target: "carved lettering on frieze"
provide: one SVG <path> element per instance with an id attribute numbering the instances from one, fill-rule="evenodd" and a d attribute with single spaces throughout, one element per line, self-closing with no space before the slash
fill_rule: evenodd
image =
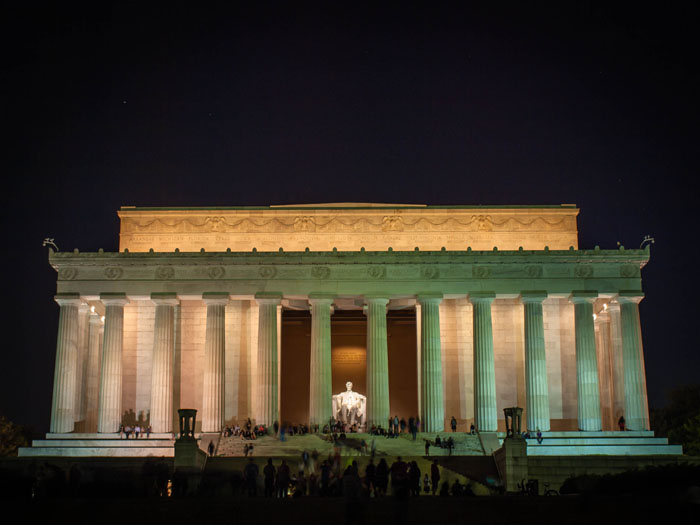
<path id="1" fill-rule="evenodd" d="M 157 268 L 156 269 L 155 274 L 157 279 L 165 280 L 172 279 L 174 275 L 174 268 L 167 266 L 162 266 Z"/>
<path id="2" fill-rule="evenodd" d="M 210 268 L 209 268 L 207 272 L 210 278 L 213 279 L 222 279 L 225 274 L 225 268 L 221 266 L 214 266 Z"/>
<path id="3" fill-rule="evenodd" d="M 475 278 L 484 279 L 490 277 L 491 273 L 491 268 L 486 266 L 474 266 L 472 271 L 474 279 Z"/>
<path id="4" fill-rule="evenodd" d="M 639 271 L 640 271 L 638 266 L 631 264 L 627 264 L 629 265 L 624 265 L 620 267 L 620 276 L 626 278 L 630 278 L 639 275 Z"/>
<path id="5" fill-rule="evenodd" d="M 543 274 L 543 270 L 541 266 L 534 265 L 530 265 L 525 268 L 525 272 L 528 277 L 533 278 L 538 278 L 542 276 Z"/>
<path id="6" fill-rule="evenodd" d="M 382 266 L 372 266 L 368 268 L 368 275 L 373 278 L 377 279 L 384 278 L 386 274 L 386 268 Z"/>
<path id="7" fill-rule="evenodd" d="M 420 271 L 421 277 L 428 279 L 435 279 L 439 277 L 439 268 L 436 266 L 423 266 Z"/>
<path id="8" fill-rule="evenodd" d="M 58 279 L 61 280 L 72 280 L 76 278 L 78 272 L 76 269 L 72 268 L 63 268 L 59 270 L 58 275 Z"/>
<path id="9" fill-rule="evenodd" d="M 590 278 L 593 274 L 593 270 L 592 266 L 588 265 L 579 265 L 575 267 L 574 272 L 575 277 L 580 278 Z"/>
<path id="10" fill-rule="evenodd" d="M 330 268 L 323 266 L 315 266 L 311 268 L 311 276 L 316 279 L 327 279 L 330 273 Z"/>
<path id="11" fill-rule="evenodd" d="M 107 267 L 104 272 L 105 276 L 110 280 L 116 280 L 120 278 L 123 274 L 123 269 L 118 267 Z"/>
<path id="12" fill-rule="evenodd" d="M 259 272 L 260 276 L 266 279 L 268 279 L 273 278 L 276 274 L 277 271 L 275 267 L 269 266 L 262 266 L 264 267 L 260 267 Z"/>

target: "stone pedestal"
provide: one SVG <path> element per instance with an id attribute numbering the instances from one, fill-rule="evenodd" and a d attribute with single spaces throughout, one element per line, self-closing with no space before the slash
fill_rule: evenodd
<path id="1" fill-rule="evenodd" d="M 387 429 L 390 412 L 389 399 L 389 385 L 387 340 L 386 307 L 389 301 L 385 298 L 377 297 L 366 297 L 367 309 L 367 426 L 370 430 L 373 424 Z"/>
<path id="2" fill-rule="evenodd" d="M 151 299 L 156 305 L 154 329 L 154 335 L 151 382 L 151 397 L 150 422 L 153 432 L 160 433 L 172 432 L 173 408 L 173 370 L 174 348 L 174 311 L 179 302 L 174 294 L 155 294 L 151 294 Z"/>
<path id="3" fill-rule="evenodd" d="M 497 406 L 492 322 L 491 306 L 496 294 L 489 292 L 469 295 L 469 299 L 473 305 L 474 368 L 474 403 L 475 425 L 479 431 L 497 431 Z"/>
<path id="4" fill-rule="evenodd" d="M 439 307 L 442 297 L 441 295 L 419 295 L 418 300 L 421 306 L 421 387 L 420 393 L 421 401 L 421 414 L 422 430 L 426 432 L 439 432 L 444 431 L 444 414 L 442 368 Z"/>
<path id="5" fill-rule="evenodd" d="M 122 374 L 124 306 L 129 303 L 124 293 L 102 294 L 101 299 L 105 307 L 105 318 L 103 352 L 98 417 L 98 433 L 115 433 L 119 431 L 122 415 Z"/>
<path id="6" fill-rule="evenodd" d="M 281 300 L 281 294 L 259 294 L 255 296 L 259 307 L 258 326 L 258 379 L 259 413 L 256 423 L 272 426 L 275 421 L 279 421 L 279 374 L 278 351 L 278 327 L 277 310 Z"/>
<path id="7" fill-rule="evenodd" d="M 544 328 L 542 302 L 546 297 L 546 292 L 524 292 L 521 297 L 524 304 L 525 367 L 527 422 L 527 429 L 534 431 L 538 429 L 542 431 L 550 431 L 549 400 L 544 335 Z"/>
<path id="8" fill-rule="evenodd" d="M 638 306 L 643 297 L 639 292 L 620 292 L 619 300 L 621 307 L 621 319 L 624 374 L 624 400 L 626 428 L 630 430 L 649 430 L 649 422 L 644 364 Z"/>
<path id="9" fill-rule="evenodd" d="M 505 489 L 507 493 L 515 493 L 519 492 L 518 484 L 528 480 L 528 469 L 527 446 L 526 440 L 518 436 L 510 436 L 505 439 L 502 447 L 494 453 L 494 458 L 497 464 Z"/>
<path id="10" fill-rule="evenodd" d="M 50 429 L 50 433 L 65 433 L 74 431 L 74 421 L 78 335 L 80 298 L 78 294 L 61 294 L 54 297 L 60 308 L 55 367 Z"/>
<path id="11" fill-rule="evenodd" d="M 205 346 L 202 413 L 202 432 L 219 433 L 224 425 L 225 345 L 225 307 L 229 300 L 228 293 L 203 293 L 203 301 L 207 308 Z"/>
<path id="12" fill-rule="evenodd" d="M 571 300 L 575 306 L 575 323 L 576 357 L 578 397 L 578 419 L 579 429 L 585 431 L 598 431 L 602 430 L 601 418 L 598 371 L 593 313 L 593 304 L 598 294 L 594 292 L 574 292 Z"/>
<path id="13" fill-rule="evenodd" d="M 309 299 L 311 306 L 312 321 L 311 328 L 310 379 L 309 420 L 311 425 L 318 424 L 321 429 L 330 419 L 332 415 L 331 339 L 331 311 L 332 297 L 310 294 Z"/>

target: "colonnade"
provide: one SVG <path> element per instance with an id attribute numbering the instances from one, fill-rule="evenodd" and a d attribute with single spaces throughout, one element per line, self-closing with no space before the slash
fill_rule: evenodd
<path id="1" fill-rule="evenodd" d="M 126 295 L 114 293 L 99 296 L 105 308 L 103 336 L 97 314 L 88 315 L 79 294 L 61 294 L 55 297 L 60 308 L 50 432 L 55 433 L 73 432 L 75 422 L 94 412 L 79 391 L 84 374 L 80 370 L 100 368 L 99 385 L 87 381 L 86 392 L 100 391 L 97 405 L 97 430 L 101 433 L 117 433 L 121 422 L 123 333 L 124 306 L 129 303 Z M 611 330 L 619 332 L 624 376 L 615 380 L 624 384 L 624 412 L 628 429 L 639 430 L 649 429 L 638 306 L 642 294 L 622 294 L 610 306 Z M 420 415 L 424 431 L 443 431 L 445 417 L 444 411 L 440 325 L 440 294 L 417 295 L 420 308 Z M 496 431 L 498 420 L 492 313 L 495 293 L 481 292 L 467 296 L 473 306 L 474 418 L 479 431 Z M 179 302 L 175 293 L 155 293 L 150 296 L 156 306 L 153 344 L 150 421 L 153 432 L 172 432 L 173 405 L 174 313 Z M 594 292 L 574 292 L 569 299 L 574 305 L 579 430 L 597 431 L 602 429 L 593 306 L 598 294 Z M 544 337 L 543 305 L 547 292 L 523 292 L 526 403 L 527 428 L 550 430 L 549 398 Z M 206 308 L 206 326 L 201 429 L 205 432 L 218 432 L 224 424 L 225 364 L 225 306 L 229 300 L 229 294 L 214 292 L 201 295 Z M 279 420 L 278 308 L 283 294 L 256 294 L 259 309 L 256 394 L 259 405 L 258 423 L 269 425 Z M 367 310 L 367 424 L 384 426 L 390 415 L 386 311 L 390 296 L 365 296 Z M 333 296 L 325 294 L 308 294 L 312 317 L 309 413 L 310 424 L 324 425 L 332 415 L 330 322 Z M 81 314 L 88 323 L 86 356 L 79 353 Z"/>

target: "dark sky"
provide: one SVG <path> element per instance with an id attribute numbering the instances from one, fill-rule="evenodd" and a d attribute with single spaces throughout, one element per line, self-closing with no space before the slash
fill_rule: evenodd
<path id="1" fill-rule="evenodd" d="M 62 250 L 118 249 L 118 206 L 230 206 L 349 201 L 442 204 L 578 204 L 581 247 L 637 247 L 646 233 L 655 237 L 651 260 L 642 275 L 647 298 L 640 305 L 651 406 L 663 405 L 665 391 L 675 385 L 698 382 L 700 352 L 692 332 L 698 319 L 698 292 L 691 280 L 698 258 L 695 178 L 698 172 L 698 63 L 695 53 L 699 12 L 695 5 L 664 5 L 645 12 L 640 3 L 566 2 L 564 6 L 487 2 L 488 6 L 459 6 L 438 2 L 363 8 L 350 1 L 328 7 L 252 2 L 256 7 L 202 6 L 197 2 L 172 2 L 161 8 L 138 2 L 108 4 L 5 2 L 0 13 L 3 57 L 1 69 L 3 148 L 3 344 L 0 350 L 0 414 L 45 431 L 49 420 L 58 308 L 53 301 L 56 277 L 40 241 L 53 236 Z"/>

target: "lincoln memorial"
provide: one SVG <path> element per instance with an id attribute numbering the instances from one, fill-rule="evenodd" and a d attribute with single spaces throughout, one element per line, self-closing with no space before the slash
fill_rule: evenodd
<path id="1" fill-rule="evenodd" d="M 49 262 L 57 273 L 56 304 L 60 308 L 50 433 L 116 434 L 123 423 L 151 425 L 154 435 L 176 431 L 178 408 L 197 408 L 197 432 L 219 432 L 223 426 L 251 421 L 269 426 L 278 421 L 325 425 L 334 414 L 334 397 L 351 381 L 354 391 L 366 397 L 365 424 L 386 427 L 390 416 L 419 416 L 424 432 L 444 431 L 454 415 L 462 432 L 473 423 L 479 431 L 505 431 L 503 408 L 523 406 L 523 426 L 533 431 L 615 431 L 622 415 L 629 430 L 644 431 L 650 429 L 638 304 L 643 298 L 641 270 L 649 260 L 649 249 L 579 249 L 576 205 L 526 206 L 442 206 L 348 203 L 310 205 L 208 208 L 143 208 L 124 206 L 118 212 L 121 221 L 119 252 L 50 251 Z"/>

